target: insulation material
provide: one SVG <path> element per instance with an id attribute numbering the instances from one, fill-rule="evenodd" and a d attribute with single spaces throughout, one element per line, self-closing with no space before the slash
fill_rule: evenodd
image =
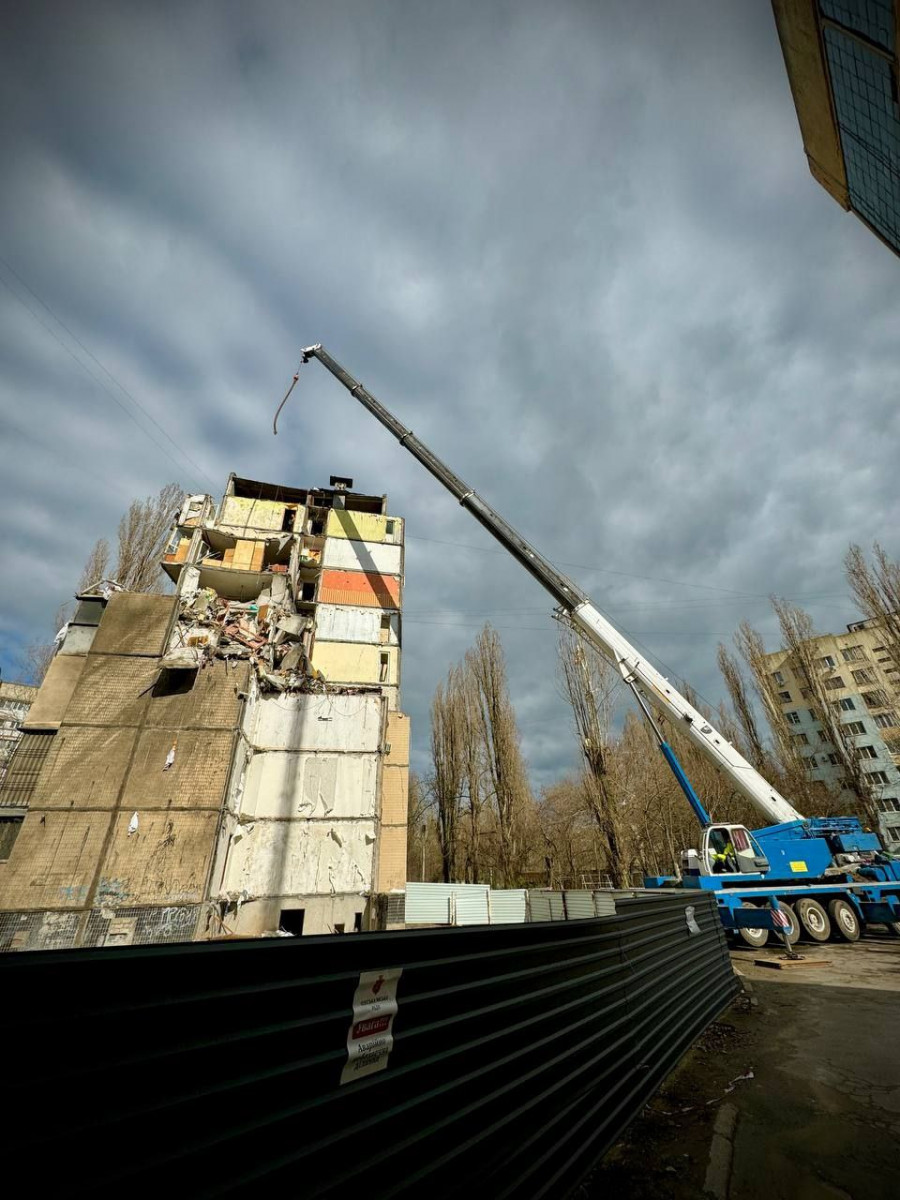
<path id="1" fill-rule="evenodd" d="M 347 571 L 324 568 L 321 575 L 318 598 L 321 603 L 332 604 L 347 604 L 360 607 L 374 607 L 392 609 L 400 609 L 400 582 L 398 578 L 373 572 Z"/>
<path id="2" fill-rule="evenodd" d="M 401 519 L 380 514 L 369 514 L 346 509 L 332 509 L 329 513 L 326 529 L 327 537 L 344 538 L 379 543 L 395 541 L 399 543 L 402 539 L 403 523 Z"/>
<path id="3" fill-rule="evenodd" d="M 348 570 L 369 571 L 390 575 L 399 575 L 401 571 L 401 546 L 397 545 L 361 541 L 336 537 L 327 539 L 322 559 L 322 566 Z"/>
<path id="4" fill-rule="evenodd" d="M 216 808 L 220 806 L 228 776 L 233 736 L 231 731 L 179 730 L 176 742 L 170 729 L 144 729 L 140 734 L 125 788 L 122 805 L 140 808 L 165 808 L 170 806 L 186 808 Z"/>
<path id="5" fill-rule="evenodd" d="M 67 723 L 87 725 L 136 725 L 141 723 L 149 702 L 149 694 L 159 675 L 158 661 L 152 658 L 92 654 L 84 660 L 85 666 L 66 712 Z"/>
<path id="6" fill-rule="evenodd" d="M 61 909 L 81 907 L 85 904 L 91 883 L 98 866 L 103 843 L 110 823 L 110 814 L 106 812 L 32 812 L 27 813 L 17 840 L 14 853 L 0 872 L 0 908 L 44 908 Z"/>
<path id="7" fill-rule="evenodd" d="M 246 889 L 252 896 L 362 892 L 371 890 L 372 881 L 374 821 L 327 821 L 257 822 L 251 832 L 233 845 L 227 865 L 223 890 L 231 894 Z"/>
<path id="8" fill-rule="evenodd" d="M 99 625 L 92 649 L 96 653 L 126 655 L 161 655 L 165 648 L 177 601 L 176 596 L 125 592 L 111 594 Z"/>
<path id="9" fill-rule="evenodd" d="M 87 661 L 86 657 L 56 655 L 51 661 L 37 697 L 22 722 L 20 727 L 25 731 L 51 730 L 58 728 L 65 715 Z"/>
<path id="10" fill-rule="evenodd" d="M 343 605 L 332 605 L 320 603 L 316 610 L 316 640 L 397 645 L 399 618 L 398 614 L 386 614 L 375 608 Z"/>
<path id="11" fill-rule="evenodd" d="M 382 698 L 372 694 L 341 695 L 300 693 L 260 697 L 251 723 L 250 740 L 257 749 L 376 752 L 381 744 L 382 712 Z"/>
<path id="12" fill-rule="evenodd" d="M 136 736 L 134 728 L 89 728 L 64 725 L 54 737 L 34 801 L 44 808 L 66 808 L 74 807 L 113 808 L 125 777 Z"/>
<path id="13" fill-rule="evenodd" d="M 153 903 L 188 904 L 202 901 L 218 820 L 218 812 L 167 812 L 142 810 L 132 816 L 126 812 L 117 814 L 113 839 L 105 860 L 96 899 L 98 904 L 114 907 L 131 904 Z M 137 829 L 130 828 L 136 815 Z"/>
<path id="14" fill-rule="evenodd" d="M 326 642 L 317 640 L 313 647 L 312 662 L 314 667 L 322 673 L 328 682 L 376 684 L 381 683 L 395 684 L 397 673 L 397 652 L 380 646 L 354 643 Z M 386 655 L 386 664 L 382 659 Z"/>
<path id="15" fill-rule="evenodd" d="M 219 524 L 236 530 L 251 529 L 282 531 L 286 521 L 291 521 L 289 529 L 299 528 L 295 523 L 298 506 L 279 501 L 261 500 L 248 497 L 229 496 L 224 499 Z"/>
<path id="16" fill-rule="evenodd" d="M 286 818 L 311 817 L 374 817 L 376 810 L 377 773 L 378 759 L 376 755 L 268 752 L 254 755 L 247 769 L 241 806 L 242 815 Z"/>

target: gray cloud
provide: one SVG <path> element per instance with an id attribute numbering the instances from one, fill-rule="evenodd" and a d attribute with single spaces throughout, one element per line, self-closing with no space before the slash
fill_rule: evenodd
<path id="1" fill-rule="evenodd" d="M 228 472 L 306 485 L 346 472 L 408 517 L 404 695 L 422 764 L 431 689 L 488 617 L 503 634 L 525 748 L 536 780 L 545 783 L 574 761 L 574 746 L 554 673 L 555 630 L 544 595 L 318 367 L 308 367 L 275 440 L 269 419 L 305 343 L 319 339 L 534 542 L 560 563 L 663 663 L 718 701 L 714 646 L 745 614 L 773 635 L 766 594 L 805 597 L 823 630 L 854 618 L 839 565 L 848 541 L 880 539 L 897 552 L 897 261 L 808 177 L 770 10 L 735 1 L 716 5 L 548 4 L 33 4 L 12 10 L 0 54 L 2 256 L 190 456 L 195 468 L 128 400 L 15 277 L 0 266 L 0 422 L 6 450 L 0 481 L 4 529 L 0 661 L 9 676 L 24 642 L 43 635 L 97 535 L 110 535 L 127 501 L 175 477 L 189 487 L 222 486 Z"/>

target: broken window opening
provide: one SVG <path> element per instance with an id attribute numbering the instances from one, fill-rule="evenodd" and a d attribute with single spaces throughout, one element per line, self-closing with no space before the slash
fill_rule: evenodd
<path id="1" fill-rule="evenodd" d="M 198 668 L 179 669 L 169 668 L 162 668 L 151 692 L 153 698 L 163 697 L 188 693 L 193 689 L 198 673 Z"/>
<path id="2" fill-rule="evenodd" d="M 305 908 L 282 909 L 279 918 L 279 928 L 285 932 L 298 936 L 302 935 L 303 931 L 305 916 Z"/>
<path id="3" fill-rule="evenodd" d="M 296 507 L 286 507 L 283 514 L 282 525 L 282 532 L 293 532 L 296 511 Z"/>
<path id="4" fill-rule="evenodd" d="M 362 920 L 363 914 L 360 910 L 354 913 L 354 927 L 353 925 L 354 932 L 362 932 Z"/>
<path id="5" fill-rule="evenodd" d="M 316 585 L 315 581 L 309 581 L 302 584 L 301 600 L 308 602 L 315 602 L 315 597 Z"/>
<path id="6" fill-rule="evenodd" d="M 380 656 L 379 681 L 383 683 L 388 681 L 389 657 L 388 652 L 382 652 Z"/>
<path id="7" fill-rule="evenodd" d="M 9 858 L 24 821 L 24 817 L 20 815 L 11 816 L 3 815 L 0 819 L 0 861 L 5 861 Z"/>
<path id="8" fill-rule="evenodd" d="M 345 934 L 345 923 L 336 923 L 334 926 L 334 932 L 337 934 Z"/>

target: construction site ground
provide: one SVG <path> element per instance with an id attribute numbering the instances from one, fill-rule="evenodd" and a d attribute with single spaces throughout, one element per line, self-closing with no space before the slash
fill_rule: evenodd
<path id="1" fill-rule="evenodd" d="M 867 937 L 855 945 L 796 946 L 808 959 L 829 959 L 826 965 L 777 970 L 755 965 L 756 958 L 779 959 L 779 949 L 732 951 L 732 961 L 748 988 L 692 1049 L 576 1197 L 582 1200 L 613 1196 L 618 1200 L 685 1200 L 708 1196 L 725 1200 L 896 1200 L 900 1191 L 900 939 Z"/>

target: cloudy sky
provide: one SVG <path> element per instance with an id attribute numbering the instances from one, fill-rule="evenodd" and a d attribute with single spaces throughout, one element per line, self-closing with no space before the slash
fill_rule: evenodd
<path id="1" fill-rule="evenodd" d="M 271 417 L 306 343 L 320 341 L 559 566 L 565 568 L 668 674 L 687 676 L 712 703 L 722 697 L 714 650 L 745 616 L 773 635 L 766 597 L 772 591 L 807 603 L 822 631 L 854 619 L 840 565 L 848 542 L 880 540 L 898 554 L 898 260 L 810 179 L 768 3 L 431 2 L 47 4 L 34 1 L 8 10 L 0 50 L 0 396 L 3 601 L 0 607 L 0 660 L 5 678 L 16 677 L 23 644 L 46 635 L 95 538 L 110 535 L 128 502 L 175 478 L 189 489 L 221 491 L 228 473 L 306 486 L 346 473 L 408 518 L 404 690 L 420 767 L 428 745 L 427 707 L 434 685 L 488 619 L 502 632 L 526 754 L 536 783 L 548 783 L 576 760 L 555 668 L 556 629 L 547 597 L 318 365 L 307 367 L 275 440 Z"/>

